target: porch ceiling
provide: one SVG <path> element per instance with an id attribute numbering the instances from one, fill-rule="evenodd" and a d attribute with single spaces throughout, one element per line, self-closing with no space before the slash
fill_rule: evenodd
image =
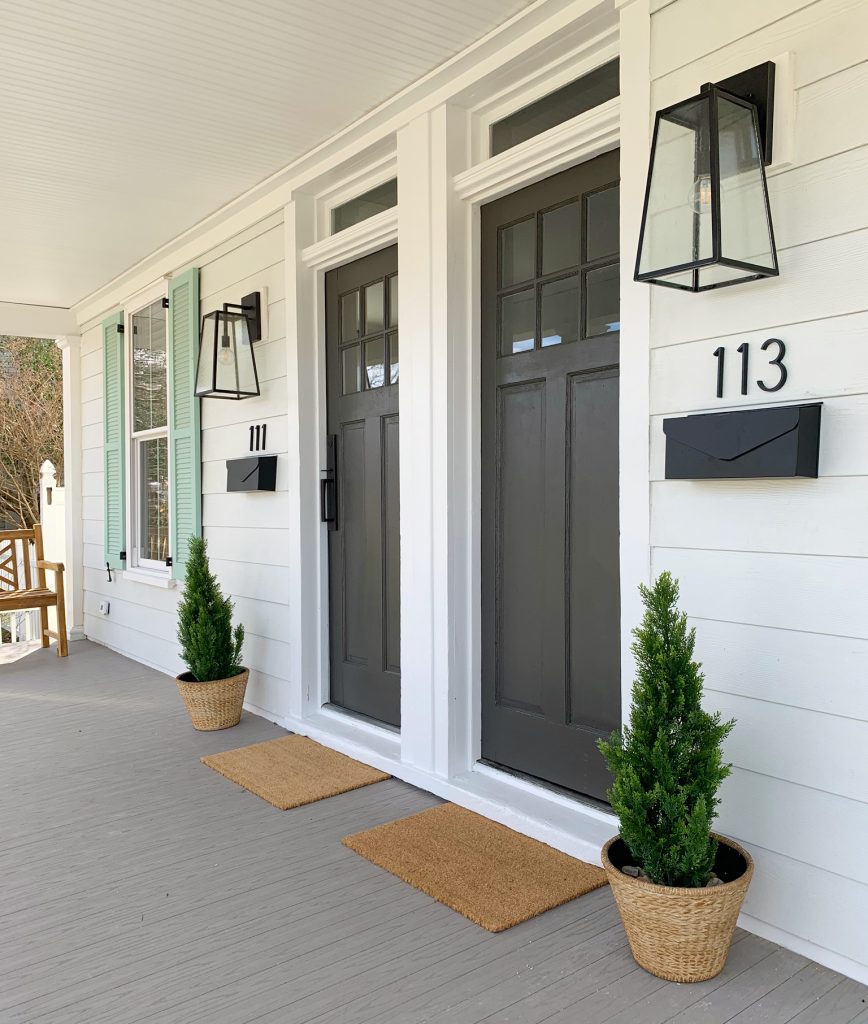
<path id="1" fill-rule="evenodd" d="M 81 0 L 77 2 L 0 0 L 0 226 L 0 301 L 68 307 L 211 212 L 315 146 L 526 7 L 529 0 L 361 0 L 248 0 L 243 6 L 224 0 Z"/>

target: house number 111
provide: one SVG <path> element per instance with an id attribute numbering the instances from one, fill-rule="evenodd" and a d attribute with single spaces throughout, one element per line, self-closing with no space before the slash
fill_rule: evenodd
<path id="1" fill-rule="evenodd" d="M 766 352 L 774 345 L 777 349 L 777 354 L 769 360 L 769 365 L 775 367 L 778 372 L 778 380 L 772 384 L 767 384 L 761 380 L 756 380 L 756 384 L 763 392 L 775 392 L 783 388 L 787 380 L 787 369 L 783 361 L 786 354 L 786 348 L 784 342 L 777 338 L 769 338 L 762 344 L 761 349 Z M 749 358 L 749 343 L 745 342 L 738 347 L 737 351 L 741 356 L 741 394 L 746 396 L 748 392 Z M 713 354 L 717 361 L 717 385 L 716 394 L 717 398 L 722 398 L 724 389 L 724 368 L 726 352 L 725 347 L 718 347 Z"/>

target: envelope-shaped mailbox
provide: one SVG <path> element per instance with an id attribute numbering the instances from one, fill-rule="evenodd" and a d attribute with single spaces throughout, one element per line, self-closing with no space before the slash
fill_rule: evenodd
<path id="1" fill-rule="evenodd" d="M 243 491 L 275 491 L 276 481 L 277 455 L 259 455 L 249 457 L 227 460 L 227 488 L 228 492 Z"/>
<path id="2" fill-rule="evenodd" d="M 694 415 L 664 420 L 663 427 L 666 438 L 666 479 L 717 479 L 787 477 L 817 477 L 821 403 L 803 405 L 740 410 L 718 413 Z"/>

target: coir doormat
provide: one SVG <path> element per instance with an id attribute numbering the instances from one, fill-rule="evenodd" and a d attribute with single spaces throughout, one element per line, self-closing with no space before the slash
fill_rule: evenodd
<path id="1" fill-rule="evenodd" d="M 388 779 L 389 775 L 361 763 L 302 736 L 290 735 L 203 757 L 201 761 L 219 773 L 282 810 L 294 808 Z"/>
<path id="2" fill-rule="evenodd" d="M 399 820 L 343 838 L 342 844 L 490 931 L 500 932 L 606 884 L 604 870 L 576 859 L 459 806 L 447 803 Z"/>

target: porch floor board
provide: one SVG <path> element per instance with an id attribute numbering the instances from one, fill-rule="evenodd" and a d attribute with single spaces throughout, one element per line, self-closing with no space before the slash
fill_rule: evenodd
<path id="1" fill-rule="evenodd" d="M 248 713 L 231 732 L 195 733 L 171 679 L 85 640 L 71 644 L 69 659 L 57 659 L 52 647 L 0 665 L 3 741 L 0 745 L 0 1019 L 6 1024 L 134 1024 L 217 1024 L 331 1022 L 347 1024 L 607 1023 L 611 1024 L 842 1023 L 868 1020 L 868 989 L 750 934 L 739 931 L 724 974 L 700 986 L 668 985 L 635 967 L 607 887 L 494 936 L 342 847 L 342 837 L 433 806 L 438 799 L 394 779 L 283 813 L 200 764 L 199 756 L 282 735 L 283 730 Z"/>

